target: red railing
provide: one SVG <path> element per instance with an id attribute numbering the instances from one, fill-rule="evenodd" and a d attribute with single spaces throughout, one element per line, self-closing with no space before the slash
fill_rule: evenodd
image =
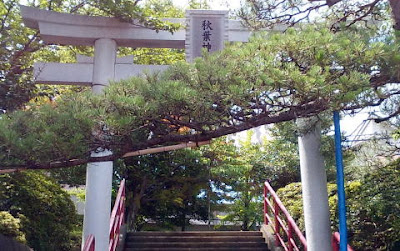
<path id="1" fill-rule="evenodd" d="M 300 250 L 302 245 L 304 251 L 308 250 L 307 249 L 307 245 L 305 237 L 299 229 L 295 222 L 286 209 L 273 189 L 267 181 L 264 184 L 264 225 L 270 223 L 274 231 L 275 237 L 275 246 L 282 246 L 286 251 Z M 338 232 L 334 232 L 331 239 L 332 247 L 333 251 L 339 251 L 340 241 L 340 235 Z M 350 245 L 347 245 L 347 251 L 354 251 Z M 286 219 L 282 221 L 282 215 Z M 281 233 L 285 234 L 283 237 Z M 271 214 L 268 213 L 270 210 Z"/>
<path id="2" fill-rule="evenodd" d="M 334 232 L 336 233 L 333 233 L 332 237 L 331 241 L 332 239 L 332 247 L 333 251 L 339 251 L 340 249 L 340 236 L 339 232 Z M 350 245 L 347 245 L 347 251 L 354 251 Z"/>
<path id="3" fill-rule="evenodd" d="M 116 199 L 114 205 L 111 215 L 110 222 L 110 232 L 109 251 L 115 251 L 119 241 L 120 229 L 122 225 L 124 220 L 125 210 L 125 179 L 123 179 L 120 185 Z"/>
<path id="4" fill-rule="evenodd" d="M 95 251 L 95 239 L 93 235 L 89 235 L 86 240 L 83 248 L 83 251 Z"/>
<path id="5" fill-rule="evenodd" d="M 304 236 L 278 197 L 273 189 L 268 182 L 264 182 L 264 225 L 270 223 L 273 228 L 275 236 L 275 245 L 284 247 L 285 250 L 292 251 L 307 250 L 307 245 L 306 240 Z M 269 215 L 269 211 L 271 212 L 271 216 Z"/>

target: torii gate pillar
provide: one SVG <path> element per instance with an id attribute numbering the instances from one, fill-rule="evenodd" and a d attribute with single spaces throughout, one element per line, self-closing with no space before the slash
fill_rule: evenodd
<path id="1" fill-rule="evenodd" d="M 86 180 L 86 198 L 84 218 L 83 229 L 82 248 L 89 234 L 95 235 L 95 242 L 96 250 L 108 250 L 109 242 L 109 238 L 111 203 L 112 182 L 113 170 L 113 161 L 108 161 L 104 162 L 90 163 L 87 165 Z M 99 94 L 103 92 L 104 87 L 108 85 L 109 81 L 114 79 L 115 75 L 115 69 L 117 46 L 115 40 L 102 38 L 95 41 L 95 52 L 93 72 L 93 82 L 92 89 L 93 93 Z M 104 157 L 112 154 L 112 152 L 106 149 L 98 149 L 98 151 L 92 152 L 91 157 Z"/>
<path id="2" fill-rule="evenodd" d="M 93 75 L 93 80 L 92 89 L 93 93 L 98 94 L 102 93 L 104 87 L 108 85 L 110 80 L 113 80 L 115 77 L 115 70 L 116 58 L 117 46 L 116 41 L 108 38 L 103 38 L 95 40 L 95 49 Z"/>
<path id="3" fill-rule="evenodd" d="M 307 251 L 331 251 L 330 238 L 331 238 L 329 210 L 327 188 L 327 180 L 326 171 L 324 165 L 324 161 L 320 150 L 321 144 L 321 131 L 320 124 L 315 116 L 310 118 L 302 118 L 296 121 L 300 130 L 299 143 L 300 166 L 301 172 L 302 193 L 305 225 L 307 245 Z"/>

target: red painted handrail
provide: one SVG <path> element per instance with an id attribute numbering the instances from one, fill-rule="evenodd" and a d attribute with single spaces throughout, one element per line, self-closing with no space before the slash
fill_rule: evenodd
<path id="1" fill-rule="evenodd" d="M 275 242 L 276 246 L 282 246 L 285 250 L 292 251 L 294 250 L 299 251 L 302 246 L 305 251 L 307 250 L 307 245 L 306 240 L 303 234 L 298 227 L 293 219 L 285 208 L 273 189 L 268 182 L 264 182 L 264 223 L 266 224 L 270 223 L 274 230 L 275 236 Z M 268 210 L 272 212 L 271 217 L 268 213 Z M 281 235 L 281 230 L 283 230 L 284 236 Z"/>
<path id="2" fill-rule="evenodd" d="M 119 241 L 120 229 L 124 221 L 125 209 L 125 180 L 124 178 L 121 182 L 116 199 L 114 205 L 111 215 L 110 222 L 110 232 L 109 251 L 115 251 Z"/>
<path id="3" fill-rule="evenodd" d="M 340 249 L 340 236 L 339 232 L 334 232 L 332 235 L 332 247 L 333 251 L 339 251 Z M 347 245 L 347 251 L 354 251 L 352 247 L 349 245 Z"/>
<path id="4" fill-rule="evenodd" d="M 275 242 L 276 246 L 282 246 L 286 251 L 300 250 L 297 244 L 301 244 L 305 251 L 307 250 L 307 245 L 305 237 L 299 229 L 295 222 L 286 209 L 273 189 L 267 181 L 264 184 L 264 225 L 270 223 L 274 231 L 275 235 Z M 340 241 L 340 234 L 336 232 L 332 234 L 331 242 L 333 251 L 339 251 Z M 347 245 L 347 251 L 354 251 L 350 245 Z M 281 212 L 286 219 L 286 221 L 282 220 L 280 214 Z M 293 238 L 293 234 L 297 235 L 298 242 Z M 281 236 L 281 228 L 286 236 Z M 268 213 L 269 209 L 272 212 L 271 217 Z M 272 203 L 270 200 L 271 197 Z"/>
<path id="5" fill-rule="evenodd" d="M 95 239 L 93 235 L 89 235 L 86 240 L 83 248 L 83 251 L 95 251 Z"/>

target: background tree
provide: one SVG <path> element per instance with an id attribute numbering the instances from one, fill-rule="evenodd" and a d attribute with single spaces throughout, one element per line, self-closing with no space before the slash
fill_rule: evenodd
<path id="1" fill-rule="evenodd" d="M 119 55 L 123 56 L 126 55 L 134 55 L 134 61 L 136 64 L 157 65 L 167 65 L 175 63 L 181 61 L 185 61 L 185 53 L 183 49 L 159 48 L 137 48 L 119 47 L 118 50 Z M 148 0 L 142 2 L 142 9 L 147 16 L 155 17 L 160 19 L 163 18 L 185 18 L 185 13 L 184 9 L 179 8 L 175 6 L 172 0 L 164 0 L 160 1 L 154 0 Z M 192 1 L 195 8 L 198 1 Z"/>
<path id="2" fill-rule="evenodd" d="M 270 140 L 265 141 L 264 145 L 266 153 L 266 160 L 273 172 L 272 178 L 269 181 L 271 185 L 275 190 L 291 183 L 300 181 L 300 162 L 298 152 L 298 142 L 299 130 L 294 121 L 289 121 L 276 124 L 269 128 Z M 336 180 L 336 166 L 334 153 L 334 144 L 332 119 L 329 113 L 322 113 L 318 115 L 321 126 L 321 153 L 324 159 L 324 165 L 326 170 L 328 183 Z M 347 163 L 352 160 L 354 153 L 346 149 L 343 153 L 345 162 Z"/>
<path id="3" fill-rule="evenodd" d="M 220 208 L 217 209 L 229 214 L 220 217 L 225 222 L 234 221 L 238 221 L 242 222 L 242 230 L 256 229 L 262 220 L 262 202 L 263 184 L 265 180 L 268 180 L 275 190 L 291 183 L 300 181 L 300 171 L 298 153 L 298 137 L 296 125 L 291 121 L 276 124 L 268 129 L 268 136 L 259 143 L 252 142 L 252 133 L 248 132 L 246 138 L 237 142 L 228 141 L 224 138 L 216 140 L 209 146 L 203 147 L 205 157 L 209 158 L 211 170 L 213 188 L 219 197 Z M 323 148 L 327 158 L 326 163 L 330 179 L 334 179 L 333 160 L 332 154 L 333 148 L 331 137 L 325 136 L 323 142 Z M 330 124 L 325 118 L 322 124 L 327 128 Z M 323 131 L 330 131 L 326 129 Z"/>
<path id="4" fill-rule="evenodd" d="M 329 20 L 332 24 L 332 28 L 337 29 L 342 26 L 349 27 L 356 23 L 362 23 L 366 24 L 372 20 L 376 20 L 380 21 L 390 19 L 390 13 L 392 13 L 393 21 L 395 29 L 400 29 L 399 23 L 400 17 L 398 0 L 358 0 L 354 1 L 342 0 L 289 0 L 285 1 L 271 0 L 247 0 L 241 10 L 237 13 L 247 24 L 256 28 L 267 27 L 282 24 L 292 26 L 298 23 L 303 23 L 316 21 L 319 22 Z"/>
<path id="5" fill-rule="evenodd" d="M 20 230 L 26 235 L 27 245 L 37 250 L 71 250 L 76 245 L 80 245 L 80 236 L 74 236 L 73 232 L 79 225 L 74 205 L 69 196 L 66 192 L 62 190 L 58 184 L 48 177 L 37 171 L 32 172 L 28 172 L 9 174 L 4 174 L 0 176 L 0 210 L 9 212 L 21 221 L 21 226 Z"/>
<path id="6" fill-rule="evenodd" d="M 357 0 L 353 1 L 343 0 L 289 0 L 285 1 L 271 0 L 247 0 L 238 13 L 240 17 L 247 25 L 256 29 L 278 25 L 286 25 L 286 28 L 298 24 L 320 23 L 326 21 L 328 22 L 332 31 L 338 31 L 342 30 L 345 32 L 350 28 L 358 27 L 367 28 L 367 30 L 379 30 L 378 39 L 383 39 L 388 36 L 392 35 L 393 30 L 387 27 L 392 25 L 395 31 L 394 33 L 397 38 L 390 43 L 398 43 L 398 39 L 400 27 L 400 2 L 395 0 Z M 379 123 L 396 117 L 400 114 L 400 103 L 399 95 L 396 95 L 391 98 L 381 103 L 380 110 L 386 113 L 375 113 L 375 121 Z M 399 51 L 394 52 L 398 55 Z M 373 21 L 379 21 L 378 23 Z"/>
<path id="7" fill-rule="evenodd" d="M 34 61 L 74 62 L 77 53 L 91 55 L 93 51 L 85 47 L 61 46 L 48 46 L 41 42 L 39 33 L 23 26 L 18 5 L 20 1 L 8 0 L 0 2 L 0 32 L 1 36 L 0 43 L 0 112 L 11 111 L 21 107 L 34 97 L 43 96 L 53 97 L 68 88 L 56 87 L 41 87 L 37 88 L 34 83 L 34 76 L 32 76 L 32 65 Z M 150 15 L 154 14 L 146 7 L 139 5 L 139 1 L 122 0 L 118 1 L 94 1 L 66 0 L 64 1 L 25 1 L 23 4 L 34 7 L 61 12 L 76 14 L 111 16 L 116 17 L 123 21 L 147 27 L 150 29 L 174 31 L 178 28 L 178 25 L 165 22 Z"/>
<path id="8" fill-rule="evenodd" d="M 252 132 L 248 132 L 247 137 L 243 140 L 239 141 L 239 146 L 235 146 L 232 141 L 220 140 L 214 143 L 211 149 L 215 151 L 211 163 L 211 170 L 213 189 L 220 194 L 221 211 L 227 214 L 219 217 L 224 222 L 235 222 L 239 221 L 241 225 L 241 230 L 247 231 L 256 229 L 259 225 L 262 219 L 262 201 L 261 197 L 262 193 L 263 181 L 268 177 L 269 169 L 262 160 L 266 152 L 262 150 L 260 145 L 251 143 Z M 212 156 L 212 152 L 205 155 Z"/>
<path id="9" fill-rule="evenodd" d="M 151 155 L 140 156 L 127 159 L 124 162 L 124 167 L 121 171 L 123 176 L 127 179 L 128 201 L 128 222 L 131 228 L 141 229 L 144 223 L 143 218 L 151 219 L 157 222 L 160 226 L 168 228 L 175 226 L 180 226 L 183 232 L 188 224 L 189 226 L 189 219 L 200 219 L 205 220 L 207 217 L 207 204 L 203 192 L 207 190 L 209 183 L 208 170 L 199 151 L 187 149 Z"/>

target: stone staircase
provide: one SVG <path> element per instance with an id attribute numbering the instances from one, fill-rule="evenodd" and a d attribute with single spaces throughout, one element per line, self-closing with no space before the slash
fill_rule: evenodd
<path id="1" fill-rule="evenodd" d="M 255 231 L 243 232 L 245 231 L 200 231 L 196 232 L 136 232 L 127 234 L 124 251 L 187 251 L 192 250 L 207 251 L 219 251 L 242 250 L 254 251 L 269 250 L 266 244 L 261 232 Z"/>

